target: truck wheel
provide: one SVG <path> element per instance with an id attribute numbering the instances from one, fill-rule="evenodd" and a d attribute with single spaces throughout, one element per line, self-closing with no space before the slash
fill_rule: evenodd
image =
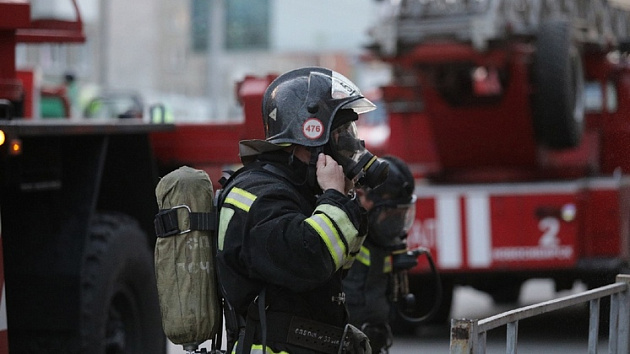
<path id="1" fill-rule="evenodd" d="M 518 302 L 520 295 L 522 285 L 522 281 L 518 280 L 509 280 L 508 279 L 500 281 L 500 286 L 494 287 L 489 290 L 488 291 L 492 298 L 495 304 L 501 304 L 505 305 L 514 304 Z"/>
<path id="2" fill-rule="evenodd" d="M 584 86 L 584 74 L 581 55 L 573 40 L 571 23 L 567 21 L 550 21 L 541 24 L 536 44 L 536 51 L 533 69 L 534 90 L 533 103 L 533 120 L 536 139 L 538 143 L 553 149 L 573 148 L 579 145 L 583 130 L 585 109 L 583 96 Z"/>
<path id="3" fill-rule="evenodd" d="M 147 238 L 134 219 L 122 214 L 97 214 L 92 221 L 89 236 L 85 245 L 81 275 L 81 338 L 82 352 L 99 353 L 166 353 L 165 337 L 161 325 L 160 311 L 156 287 L 152 253 L 147 243 Z"/>

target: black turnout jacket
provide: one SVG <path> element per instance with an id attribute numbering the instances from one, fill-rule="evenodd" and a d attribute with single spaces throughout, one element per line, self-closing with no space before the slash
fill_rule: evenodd
<path id="1" fill-rule="evenodd" d="M 290 314 L 340 327 L 347 323 L 347 312 L 343 301 L 342 276 L 350 266 L 365 237 L 366 231 L 366 214 L 357 201 L 335 190 L 327 190 L 316 194 L 307 182 L 307 165 L 293 158 L 286 152 L 278 151 L 259 155 L 256 161 L 248 164 L 236 173 L 228 182 L 221 195 L 219 216 L 217 264 L 219 280 L 225 298 L 239 316 L 245 317 L 249 305 L 265 288 L 266 308 L 269 313 L 276 312 Z M 267 346 L 274 351 L 304 352 L 283 344 L 267 340 Z M 255 343 L 261 343 L 258 334 Z"/>

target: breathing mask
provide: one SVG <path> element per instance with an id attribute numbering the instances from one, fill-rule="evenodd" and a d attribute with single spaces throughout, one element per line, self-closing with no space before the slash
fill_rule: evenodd
<path id="1" fill-rule="evenodd" d="M 387 162 L 379 159 L 369 151 L 365 147 L 364 141 L 358 138 L 356 122 L 349 121 L 332 130 L 330 138 L 325 148 L 325 152 L 335 159 L 343 168 L 344 173 L 348 179 L 352 180 L 357 188 L 365 185 L 374 188 L 383 183 L 387 177 L 389 166 Z"/>

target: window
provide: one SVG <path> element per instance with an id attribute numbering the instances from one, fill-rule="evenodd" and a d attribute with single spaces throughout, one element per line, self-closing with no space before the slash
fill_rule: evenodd
<path id="1" fill-rule="evenodd" d="M 258 0 L 254 1 L 248 0 L 231 0 L 226 2 L 226 31 L 225 36 L 226 49 L 230 50 L 265 49 L 269 47 L 269 0 Z"/>
<path id="2" fill-rule="evenodd" d="M 211 1 L 205 0 L 192 0 L 191 9 L 191 24 L 192 48 L 194 52 L 204 52 L 207 50 L 209 38 L 208 39 L 210 25 L 209 21 L 210 15 L 210 5 Z"/>
<path id="3" fill-rule="evenodd" d="M 224 41 L 226 50 L 234 50 L 265 49 L 269 47 L 269 0 L 230 0 L 224 1 L 225 11 L 225 33 Z M 192 0 L 191 11 L 191 25 L 192 47 L 194 52 L 205 52 L 208 48 L 209 35 L 212 27 L 210 21 L 211 13 L 216 7 L 212 8 L 212 1 L 204 0 Z"/>

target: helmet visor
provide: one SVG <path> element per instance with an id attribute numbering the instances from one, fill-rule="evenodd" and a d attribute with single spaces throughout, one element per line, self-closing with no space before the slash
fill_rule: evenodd
<path id="1" fill-rule="evenodd" d="M 366 98 L 364 97 L 355 100 L 347 103 L 340 108 L 345 109 L 352 109 L 355 113 L 360 114 L 369 112 L 374 110 L 377 108 L 376 105 Z"/>
<path id="2" fill-rule="evenodd" d="M 340 107 L 342 109 L 353 109 L 358 114 L 365 113 L 376 109 L 376 105 L 362 95 L 358 87 L 344 76 L 334 71 L 332 75 L 331 92 L 331 97 L 334 99 L 338 99 L 357 98 L 352 100 Z M 316 75 L 320 73 L 312 73 Z"/>

